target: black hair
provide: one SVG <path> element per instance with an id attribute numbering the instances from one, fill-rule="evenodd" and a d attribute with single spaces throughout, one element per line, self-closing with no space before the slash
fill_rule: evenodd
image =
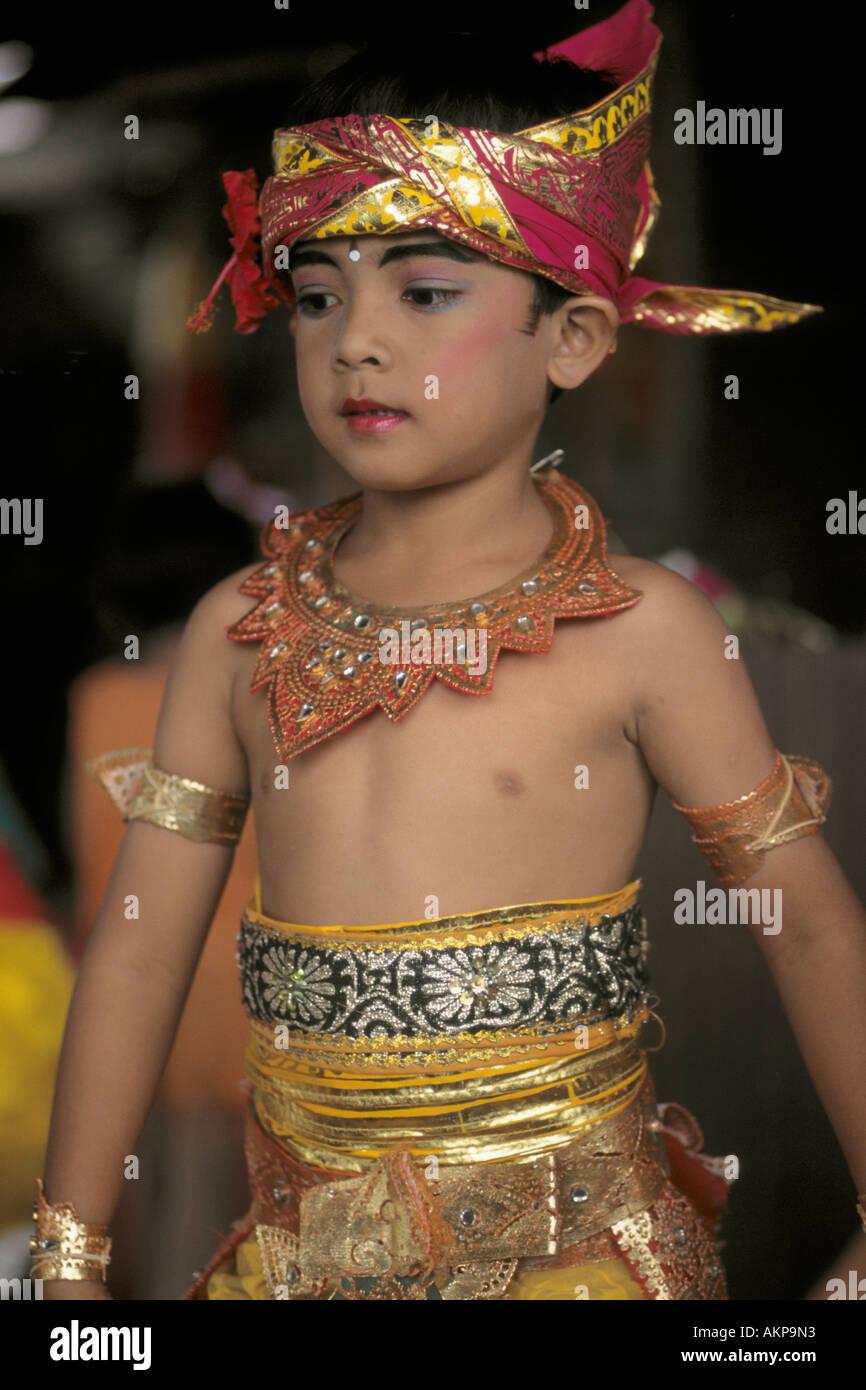
<path id="1" fill-rule="evenodd" d="M 480 128 L 511 134 L 593 105 L 619 84 L 609 74 L 582 69 L 563 59 L 540 63 L 529 52 L 515 49 L 513 42 L 472 34 L 437 31 L 436 51 L 415 49 L 419 60 L 411 65 L 404 35 L 381 38 L 303 88 L 290 105 L 285 122 L 287 126 L 306 124 L 332 116 L 385 114 L 422 119 L 431 113 L 452 125 Z M 535 333 L 541 316 L 553 314 L 573 294 L 543 275 L 534 274 L 526 332 Z M 563 392 L 554 385 L 549 398 L 551 405 Z"/>

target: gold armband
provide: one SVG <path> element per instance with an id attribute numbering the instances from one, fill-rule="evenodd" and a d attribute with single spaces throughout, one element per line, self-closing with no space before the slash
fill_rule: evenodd
<path id="1" fill-rule="evenodd" d="M 36 1223 L 35 1234 L 30 1242 L 31 1264 L 31 1277 L 46 1280 L 90 1280 L 106 1283 L 106 1268 L 109 1262 L 112 1242 L 106 1225 L 86 1224 L 81 1221 L 75 1208 L 71 1203 L 48 1204 L 41 1180 L 36 1178 L 37 1198 L 31 1215 Z"/>
<path id="2" fill-rule="evenodd" d="M 120 810 L 124 820 L 143 820 L 180 834 L 193 841 L 235 845 L 240 838 L 249 804 L 250 796 L 216 790 L 196 781 L 167 772 L 153 765 L 151 749 L 123 749 L 109 752 L 85 763 L 85 770 L 100 783 Z"/>
<path id="3" fill-rule="evenodd" d="M 733 801 L 706 808 L 687 808 L 672 802 L 675 809 L 685 816 L 694 832 L 692 838 L 718 876 L 720 883 L 727 887 L 741 882 L 757 871 L 766 851 L 782 843 L 817 833 L 819 826 L 825 822 L 832 786 L 831 780 L 817 762 L 803 756 L 783 754 L 777 751 L 776 761 L 771 772 L 753 791 Z"/>

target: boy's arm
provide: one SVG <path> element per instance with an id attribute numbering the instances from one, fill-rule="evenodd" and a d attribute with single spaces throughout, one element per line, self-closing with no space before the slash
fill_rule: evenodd
<path id="1" fill-rule="evenodd" d="M 204 942 L 232 864 L 234 846 L 192 841 L 177 833 L 140 820 L 128 827 L 80 965 L 69 1010 L 56 1080 L 49 1139 L 42 1177 L 48 1202 L 73 1202 L 82 1222 L 110 1224 L 124 1181 L 124 1161 L 134 1150 L 165 1066 Z M 154 743 L 153 760 L 157 767 L 217 789 L 249 795 L 247 762 L 230 719 L 231 645 L 224 628 L 237 617 L 237 576 L 231 576 L 206 594 L 190 616 L 167 683 Z M 56 1294 L 76 1296 L 75 1283 L 50 1281 Z"/>
<path id="2" fill-rule="evenodd" d="M 632 618 L 635 680 L 633 729 L 639 746 L 656 780 L 680 807 L 711 807 L 752 792 L 773 768 L 776 752 L 744 662 L 725 657 L 726 625 L 711 603 L 688 581 L 648 561 L 634 566 L 634 582 L 646 592 L 643 601 L 623 617 Z M 755 872 L 736 887 L 781 889 L 782 929 L 775 934 L 765 934 L 759 922 L 747 926 L 771 972 L 806 1066 L 846 1156 L 858 1194 L 866 1189 L 866 914 L 830 847 L 819 832 L 769 849 Z M 780 750 L 809 756 L 808 747 Z"/>

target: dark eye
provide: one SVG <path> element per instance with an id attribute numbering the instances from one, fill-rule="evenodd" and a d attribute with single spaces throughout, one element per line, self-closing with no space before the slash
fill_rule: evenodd
<path id="1" fill-rule="evenodd" d="M 326 298 L 326 294 L 322 292 L 320 293 L 314 293 L 297 297 L 297 305 L 299 312 L 307 316 L 318 316 L 323 310 L 311 307 L 314 302 Z"/>
<path id="2" fill-rule="evenodd" d="M 460 295 L 461 291 L 434 287 L 418 287 L 408 289 L 405 293 L 416 295 L 438 295 L 444 297 L 432 305 L 422 306 L 418 306 L 432 308 L 441 307 L 446 303 L 455 297 Z"/>
<path id="3" fill-rule="evenodd" d="M 462 292 L 458 290 L 435 287 L 408 287 L 403 295 L 422 296 L 440 296 L 432 303 L 414 305 L 421 310 L 434 311 L 444 307 L 447 303 L 460 296 Z M 322 307 L 316 307 L 316 301 L 322 301 L 328 297 L 328 292 L 313 292 L 313 293 L 298 295 L 297 302 L 299 312 L 308 317 L 319 317 L 326 310 Z"/>

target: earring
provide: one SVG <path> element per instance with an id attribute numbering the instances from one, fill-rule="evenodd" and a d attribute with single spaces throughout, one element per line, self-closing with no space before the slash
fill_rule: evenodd
<path id="1" fill-rule="evenodd" d="M 531 465 L 529 471 L 532 474 L 540 471 L 544 468 L 548 466 L 553 469 L 557 468 L 564 457 L 564 452 L 561 448 L 554 451 L 554 452 Z"/>

